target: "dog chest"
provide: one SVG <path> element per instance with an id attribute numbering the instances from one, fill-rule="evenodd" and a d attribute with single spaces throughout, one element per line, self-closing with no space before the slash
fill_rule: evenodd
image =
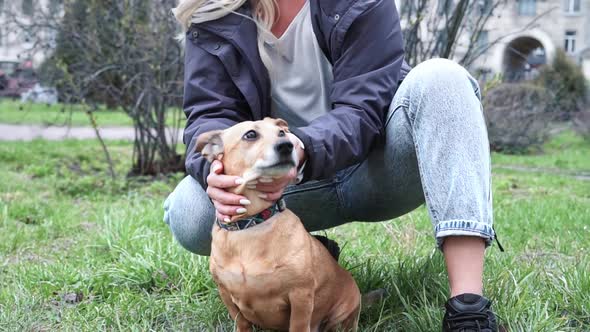
<path id="1" fill-rule="evenodd" d="M 240 264 L 229 264 L 221 268 L 215 265 L 215 261 L 213 259 L 211 269 L 215 282 L 229 294 L 231 300 L 248 321 L 258 325 L 276 329 L 284 329 L 288 327 L 290 311 L 287 290 L 291 288 L 286 283 L 288 272 L 268 266 L 264 267 L 258 266 L 251 266 Z"/>
<path id="2" fill-rule="evenodd" d="M 210 262 L 210 266 L 214 279 L 217 283 L 222 285 L 233 294 L 244 293 L 249 296 L 250 292 L 253 296 L 258 295 L 273 294 L 286 286 L 285 280 L 292 278 L 292 272 L 286 267 L 277 263 L 269 264 L 261 261 L 257 262 L 243 262 L 238 260 L 221 264 L 214 258 L 212 257 Z"/>

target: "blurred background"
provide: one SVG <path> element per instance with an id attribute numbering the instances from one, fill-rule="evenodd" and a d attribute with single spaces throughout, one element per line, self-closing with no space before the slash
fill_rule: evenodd
<path id="1" fill-rule="evenodd" d="M 0 2 L 0 97 L 23 102 L 82 107 L 92 123 L 93 113 L 106 110 L 125 113 L 139 136 L 136 140 L 134 172 L 144 175 L 182 170 L 181 157 L 175 153 L 178 133 L 169 131 L 183 125 L 178 110 L 181 104 L 183 67 L 181 44 L 172 38 L 180 32 L 170 13 L 174 0 L 124 1 L 19 0 Z M 485 97 L 497 93 L 502 96 L 485 99 L 493 147 L 498 150 L 524 150 L 537 147 L 544 138 L 544 125 L 554 120 L 572 121 L 583 127 L 587 116 L 577 114 L 586 111 L 588 90 L 587 80 L 590 75 L 590 0 L 397 0 L 405 41 L 406 59 L 412 66 L 432 57 L 451 58 L 467 68 L 480 80 Z M 516 112 L 502 112 L 502 108 L 516 108 L 510 103 L 512 97 L 521 104 Z M 518 133 L 509 132 L 505 127 L 515 123 L 519 125 Z"/>
<path id="2" fill-rule="evenodd" d="M 186 330 L 229 331 L 233 329 L 208 274 L 207 258 L 192 255 L 176 245 L 162 219 L 162 201 L 184 176 L 184 148 L 181 137 L 185 119 L 182 111 L 183 45 L 174 38 L 181 32 L 170 11 L 177 0 L 0 0 L 0 331 L 107 330 Z M 507 252 L 488 251 L 485 285 L 505 329 L 512 331 L 590 331 L 590 114 L 589 91 L 590 67 L 590 0 L 396 0 L 405 40 L 406 59 L 412 66 L 432 57 L 451 58 L 466 67 L 480 83 L 492 154 L 496 229 Z M 385 287 L 393 294 L 382 307 L 362 313 L 362 331 L 438 331 L 448 290 L 442 257 L 435 250 L 427 211 L 423 207 L 401 218 L 377 224 L 350 224 L 326 232 L 345 246 L 342 264 L 351 270 L 363 290 Z"/>

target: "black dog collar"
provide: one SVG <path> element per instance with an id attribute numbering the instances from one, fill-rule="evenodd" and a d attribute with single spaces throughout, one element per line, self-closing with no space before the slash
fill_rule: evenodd
<path id="1" fill-rule="evenodd" d="M 246 229 L 255 226 L 264 222 L 279 213 L 286 209 L 285 200 L 281 199 L 274 204 L 274 205 L 267 209 L 254 216 L 244 219 L 238 220 L 234 222 L 225 222 L 218 219 L 216 221 L 219 227 L 228 231 L 237 231 Z"/>

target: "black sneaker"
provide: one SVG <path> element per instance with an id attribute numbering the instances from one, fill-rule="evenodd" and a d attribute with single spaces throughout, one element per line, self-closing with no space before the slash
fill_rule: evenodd
<path id="1" fill-rule="evenodd" d="M 495 315 L 490 308 L 492 303 L 482 296 L 474 294 L 466 293 L 449 299 L 445 305 L 446 311 L 443 321 L 443 332 L 470 332 L 474 331 L 483 332 L 497 332 L 498 328 Z"/>

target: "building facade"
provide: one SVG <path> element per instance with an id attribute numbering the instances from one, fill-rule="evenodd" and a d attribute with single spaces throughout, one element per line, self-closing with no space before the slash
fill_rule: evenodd
<path id="1" fill-rule="evenodd" d="M 510 1 L 486 27 L 490 41 L 503 37 L 502 41 L 491 47 L 488 52 L 477 61 L 476 65 L 481 68 L 486 67 L 490 70 L 518 76 L 523 70 L 536 65 L 535 58 L 549 62 L 553 59 L 556 50 L 561 49 L 584 68 L 586 76 L 590 79 L 590 58 L 588 52 L 590 48 L 590 0 L 521 0 L 517 1 Z"/>
<path id="2" fill-rule="evenodd" d="M 29 23 L 36 15 L 55 15 L 60 10 L 63 0 L 0 0 L 0 61 L 10 61 L 19 62 L 32 61 L 34 65 L 39 65 L 47 55 L 46 52 L 38 51 L 45 48 L 38 47 L 35 43 L 40 41 L 39 36 L 29 36 L 30 32 L 25 29 L 20 29 L 18 22 L 25 24 Z M 51 42 L 52 36 L 49 31 L 35 30 L 42 35 L 42 39 Z"/>
<path id="3" fill-rule="evenodd" d="M 540 66 L 546 63 L 550 63 L 558 49 L 564 50 L 572 59 L 582 66 L 586 76 L 590 80 L 590 0 L 507 0 L 496 9 L 479 37 L 477 47 L 481 47 L 486 50 L 469 68 L 472 72 L 492 74 L 501 73 L 509 80 L 525 79 Z M 469 44 L 470 36 L 469 29 L 465 29 L 464 33 L 459 37 L 455 54 L 456 60 L 461 59 L 464 54 L 465 45 Z M 431 5 L 439 8 L 429 8 L 430 15 L 440 15 L 441 2 L 445 4 L 442 8 L 452 6 L 457 0 L 434 0 Z M 396 0 L 396 4 L 401 8 L 414 0 Z M 491 0 L 472 0 L 480 2 L 484 9 Z M 409 24 L 402 19 L 402 27 Z"/>
<path id="4" fill-rule="evenodd" d="M 544 63 L 551 61 L 557 49 L 562 49 L 573 59 L 583 66 L 586 77 L 590 78 L 590 0 L 506 0 L 504 5 L 497 8 L 478 40 L 479 47 L 483 47 L 487 50 L 472 64 L 470 70 L 474 72 L 491 74 L 502 73 L 509 79 L 525 78 L 528 73 Z M 63 0 L 0 0 L 0 61 L 23 61 L 32 60 L 35 65 L 39 65 L 45 57 L 47 52 L 35 52 L 36 45 L 32 43 L 40 38 L 28 36 L 26 32 L 10 23 L 17 19 L 24 23 L 39 14 L 50 15 L 60 10 Z M 457 0 L 433 0 L 429 9 L 430 15 L 441 15 L 441 11 L 449 11 Z M 461 46 L 468 44 L 471 37 L 468 30 L 460 36 L 455 54 L 456 59 L 462 58 L 464 51 Z M 403 7 L 418 0 L 395 0 L 398 8 L 403 11 Z M 470 0 L 479 2 L 484 5 L 491 0 Z M 52 35 L 46 31 L 46 40 L 51 41 Z M 402 21 L 402 28 L 409 23 Z"/>

